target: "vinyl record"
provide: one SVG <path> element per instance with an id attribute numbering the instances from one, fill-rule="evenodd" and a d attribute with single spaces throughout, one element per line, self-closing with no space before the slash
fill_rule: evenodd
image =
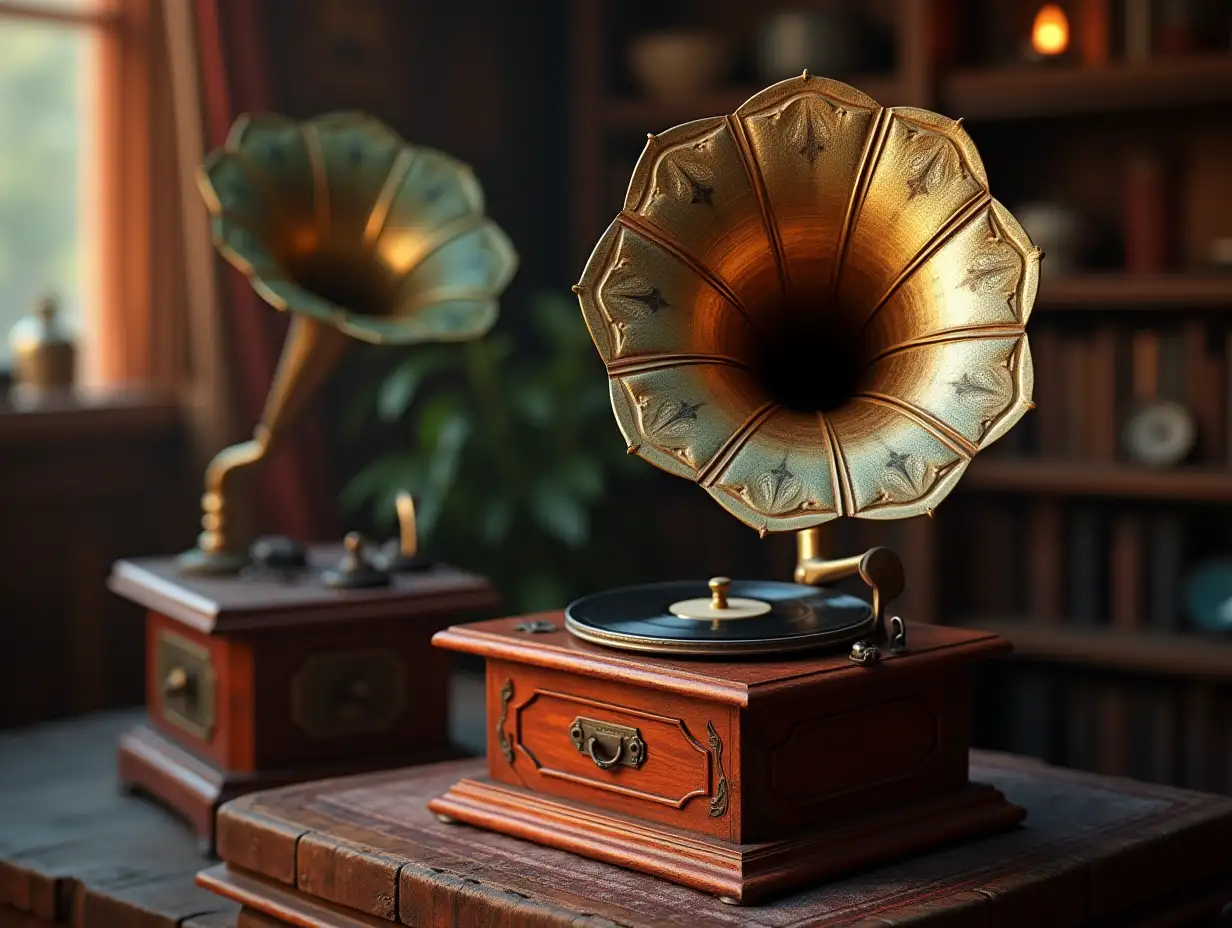
<path id="1" fill-rule="evenodd" d="M 566 628 L 576 636 L 593 644 L 633 651 L 662 654 L 728 656 L 784 652 L 847 645 L 875 630 L 871 605 L 856 597 L 810 586 L 771 581 L 734 581 L 729 590 L 733 600 L 753 600 L 769 607 L 761 614 L 721 621 L 680 617 L 671 611 L 673 604 L 708 598 L 709 590 L 706 582 L 676 581 L 614 589 L 583 597 L 566 608 Z"/>

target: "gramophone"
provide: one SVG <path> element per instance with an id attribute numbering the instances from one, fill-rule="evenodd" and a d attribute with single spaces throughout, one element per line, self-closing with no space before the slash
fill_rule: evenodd
<path id="1" fill-rule="evenodd" d="M 1032 366 L 1024 328 L 1036 293 L 1040 254 L 1011 215 L 991 196 L 978 152 L 958 122 L 917 108 L 884 108 L 853 87 L 805 74 L 759 92 L 730 116 L 699 120 L 648 138 L 621 211 L 599 241 L 576 288 L 586 324 L 607 367 L 613 408 L 630 453 L 699 485 L 733 516 L 759 532 L 797 532 L 795 582 L 710 578 L 611 590 L 584 597 L 557 613 L 455 626 L 435 635 L 435 645 L 486 659 L 487 777 L 463 779 L 429 805 L 442 820 L 479 826 L 660 876 L 738 903 L 750 903 L 833 875 L 1012 825 L 1026 814 L 992 787 L 968 781 L 972 663 L 1009 651 L 1008 642 L 987 632 L 905 622 L 888 610 L 905 585 L 901 561 L 885 547 L 835 561 L 822 557 L 818 526 L 841 517 L 891 520 L 932 514 L 977 452 L 999 438 L 1031 407 Z M 872 590 L 868 601 L 826 586 L 857 574 Z"/>
<path id="2" fill-rule="evenodd" d="M 434 562 L 420 551 L 412 496 L 403 492 L 396 499 L 400 536 L 375 553 L 354 533 L 337 545 L 308 545 L 281 537 L 240 538 L 232 519 L 234 476 L 260 462 L 276 445 L 353 340 L 398 345 L 478 338 L 497 319 L 497 300 L 515 271 L 518 256 L 500 228 L 485 215 L 482 190 L 471 169 L 445 153 L 408 144 L 389 128 L 363 113 L 333 113 L 303 122 L 276 115 L 241 116 L 222 147 L 208 157 L 198 175 L 217 248 L 267 302 L 291 315 L 288 335 L 260 423 L 251 440 L 219 452 L 206 470 L 199 546 L 177 558 L 119 561 L 113 566 L 110 588 L 147 609 L 147 722 L 127 734 L 119 747 L 120 781 L 151 794 L 187 815 L 210 847 L 217 805 L 241 792 L 327 775 L 431 760 L 454 754 L 448 735 L 449 660 L 430 646 L 430 636 L 456 617 L 495 606 L 495 595 L 487 580 Z"/>

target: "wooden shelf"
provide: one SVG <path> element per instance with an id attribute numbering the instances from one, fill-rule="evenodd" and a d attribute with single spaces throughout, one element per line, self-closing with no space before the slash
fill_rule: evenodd
<path id="1" fill-rule="evenodd" d="M 1015 659 L 1045 661 L 1139 674 L 1220 681 L 1232 681 L 1232 640 L 1192 635 L 1139 632 L 1102 628 L 1078 628 L 1035 620 L 989 620 L 972 619 L 959 621 L 954 624 L 995 632 L 1013 643 Z"/>
<path id="2" fill-rule="evenodd" d="M 1232 102 L 1232 54 L 1211 54 L 1182 59 L 1098 67 L 1052 65 L 957 71 L 942 79 L 940 87 L 940 108 L 948 115 L 969 120 L 1004 120 L 1017 118 L 1062 116 L 1133 110 L 1197 106 Z"/>
<path id="3" fill-rule="evenodd" d="M 1035 306 L 1042 311 L 1100 311 L 1224 309 L 1232 310 L 1232 274 L 1222 276 L 1181 274 L 1143 275 L 1110 273 L 1081 275 L 1043 280 Z"/>
<path id="4" fill-rule="evenodd" d="M 688 121 L 730 114 L 751 97 L 765 88 L 761 86 L 736 86 L 710 92 L 700 97 L 676 101 L 664 101 L 645 98 L 616 98 L 605 101 L 602 119 L 610 131 L 635 133 L 659 132 Z M 848 82 L 884 105 L 896 105 L 900 84 L 896 75 L 875 74 L 862 77 L 853 77 Z"/>
<path id="5" fill-rule="evenodd" d="M 0 447 L 24 443 L 78 442 L 96 440 L 100 438 L 117 439 L 136 434 L 166 434 L 178 430 L 184 421 L 180 403 L 168 392 L 136 387 L 125 387 L 105 390 L 78 389 L 47 398 L 33 405 L 11 405 L 5 397 L 0 397 Z"/>
<path id="6" fill-rule="evenodd" d="M 1126 497 L 1181 502 L 1232 502 L 1232 470 L 1196 467 L 1156 470 L 1125 464 L 1107 464 L 1024 458 L 1002 458 L 983 456 L 973 461 L 960 486 L 964 489 L 1070 496 Z"/>

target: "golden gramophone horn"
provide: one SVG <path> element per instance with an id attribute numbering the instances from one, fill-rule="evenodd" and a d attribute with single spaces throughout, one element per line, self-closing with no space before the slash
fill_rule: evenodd
<path id="1" fill-rule="evenodd" d="M 959 122 L 916 108 L 884 108 L 852 86 L 806 74 L 757 93 L 731 116 L 698 120 L 650 138 L 633 174 L 623 209 L 600 239 L 577 286 L 584 318 L 608 371 L 613 409 L 630 451 L 670 473 L 693 480 L 744 523 L 760 531 L 808 530 L 839 516 L 893 520 L 932 512 L 955 485 L 974 455 L 1006 432 L 1031 405 L 1032 366 L 1024 328 L 1036 294 L 1040 254 L 1011 215 L 991 196 L 979 154 Z M 801 535 L 801 556 L 815 556 L 815 532 Z"/>
<path id="2" fill-rule="evenodd" d="M 353 338 L 369 342 L 403 344 L 480 338 L 498 317 L 497 299 L 517 269 L 517 254 L 502 230 L 484 214 L 483 191 L 469 167 L 441 152 L 408 144 L 380 121 L 361 113 L 332 113 L 303 122 L 277 115 L 243 116 L 236 121 L 223 147 L 209 155 L 199 173 L 199 184 L 209 210 L 215 246 L 269 304 L 292 313 L 290 329 L 260 423 L 250 441 L 222 450 L 210 464 L 205 477 L 203 528 L 197 547 L 181 557 L 182 568 L 195 573 L 231 572 L 248 558 L 228 531 L 227 496 L 231 476 L 261 460 L 286 431 Z"/>

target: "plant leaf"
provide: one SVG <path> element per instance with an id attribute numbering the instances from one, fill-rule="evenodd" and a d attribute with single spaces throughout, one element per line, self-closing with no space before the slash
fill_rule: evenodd
<path id="1" fill-rule="evenodd" d="M 472 424 L 469 415 L 459 408 L 457 414 L 443 421 L 440 425 L 432 455 L 429 461 L 422 496 L 422 502 L 417 511 L 418 530 L 428 539 L 432 536 L 458 475 L 458 461 L 471 434 Z"/>
<path id="2" fill-rule="evenodd" d="M 520 382 L 516 381 L 508 385 L 507 397 L 519 416 L 529 424 L 537 428 L 543 428 L 551 424 L 556 417 L 556 408 L 557 398 L 544 382 L 529 378 Z"/>
<path id="3" fill-rule="evenodd" d="M 457 354 L 438 351 L 419 350 L 413 352 L 382 382 L 376 398 L 377 413 L 380 420 L 386 422 L 397 421 L 405 414 L 423 383 L 432 376 L 457 364 Z"/>
<path id="4" fill-rule="evenodd" d="M 489 546 L 495 546 L 505 541 L 512 526 L 515 509 L 514 500 L 510 495 L 501 495 L 490 501 L 483 508 L 478 523 L 478 529 L 483 542 Z"/>
<path id="5" fill-rule="evenodd" d="M 381 385 L 380 381 L 373 379 L 357 390 L 352 402 L 348 403 L 341 416 L 340 433 L 345 440 L 354 441 L 360 437 L 368 426 Z"/>
<path id="6" fill-rule="evenodd" d="M 556 470 L 554 475 L 582 501 L 591 502 L 602 496 L 604 485 L 604 474 L 601 466 L 594 458 L 576 453 L 562 461 Z"/>
<path id="7" fill-rule="evenodd" d="M 549 345 L 558 350 L 577 346 L 590 338 L 576 301 L 554 291 L 545 291 L 536 295 L 532 303 L 531 316 L 536 329 L 540 335 Z"/>
<path id="8" fill-rule="evenodd" d="M 562 608 L 566 603 L 568 596 L 563 584 L 557 576 L 535 571 L 519 578 L 514 595 L 518 611 L 524 613 L 532 613 Z"/>
<path id="9" fill-rule="evenodd" d="M 416 421 L 418 440 L 421 447 L 429 451 L 434 450 L 446 426 L 455 419 L 464 418 L 469 422 L 472 418 L 465 400 L 461 394 L 450 392 L 436 395 L 425 401 L 419 411 Z"/>
<path id="10" fill-rule="evenodd" d="M 416 482 L 414 474 L 424 472 L 424 461 L 418 452 L 399 452 L 383 455 L 373 460 L 364 467 L 344 486 L 339 495 L 339 506 L 349 512 L 357 511 L 370 501 L 394 488 L 394 492 L 403 488 L 412 489 Z"/>
<path id="11" fill-rule="evenodd" d="M 587 542 L 589 535 L 589 519 L 587 511 L 560 481 L 544 478 L 536 482 L 533 488 L 530 501 L 532 515 L 543 530 L 570 547 L 576 548 Z"/>

